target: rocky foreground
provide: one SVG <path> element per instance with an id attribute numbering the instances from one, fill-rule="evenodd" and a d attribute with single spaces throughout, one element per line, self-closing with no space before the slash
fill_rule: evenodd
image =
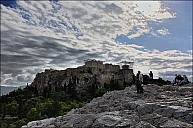
<path id="1" fill-rule="evenodd" d="M 33 121 L 22 127 L 23 128 L 35 128 L 39 127 L 46 128 L 56 128 L 54 127 L 69 128 L 71 127 L 76 128 L 80 128 L 92 127 L 96 128 L 111 127 L 151 128 L 160 127 L 164 128 L 173 127 L 177 128 L 181 127 L 186 128 L 193 128 L 193 122 L 192 118 L 193 114 L 192 107 L 192 90 L 193 84 L 189 84 L 184 86 L 176 86 L 166 85 L 162 86 L 152 85 L 148 85 L 144 86 L 144 94 L 137 94 L 135 86 L 125 88 L 124 90 L 116 91 L 109 92 L 100 97 L 94 99 L 83 107 L 79 109 L 72 110 L 66 115 L 37 121 Z"/>

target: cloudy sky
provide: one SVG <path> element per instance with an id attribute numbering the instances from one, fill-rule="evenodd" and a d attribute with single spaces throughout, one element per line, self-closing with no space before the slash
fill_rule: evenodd
<path id="1" fill-rule="evenodd" d="M 36 1 L 1 1 L 1 85 L 8 86 L 18 86 L 25 85 L 32 82 L 36 74 L 43 71 L 47 68 L 59 69 L 65 69 L 68 67 L 76 67 L 84 64 L 84 59 L 96 59 L 111 63 L 116 64 L 122 61 L 134 61 L 134 74 L 139 70 L 144 74 L 148 74 L 151 69 L 156 78 L 161 77 L 166 80 L 172 80 L 175 74 L 187 75 L 192 81 L 192 1 L 178 1 L 176 2 L 168 1 L 84 1 Z"/>

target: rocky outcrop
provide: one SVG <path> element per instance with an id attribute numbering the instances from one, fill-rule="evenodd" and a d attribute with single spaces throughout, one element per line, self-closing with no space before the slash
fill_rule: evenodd
<path id="1" fill-rule="evenodd" d="M 67 128 L 74 127 L 72 128 L 89 127 L 97 128 L 108 127 L 123 127 L 140 128 L 138 127 L 147 128 L 152 128 L 161 127 L 165 128 L 172 127 L 177 127 L 192 128 L 193 123 L 192 118 L 193 113 L 192 110 L 192 84 L 181 86 L 176 86 L 166 85 L 162 86 L 152 85 L 148 85 L 144 86 L 144 94 L 137 94 L 135 86 L 127 87 L 124 90 L 108 92 L 102 96 L 94 99 L 83 107 L 79 109 L 74 109 L 70 111 L 67 115 L 57 117 L 43 120 L 30 122 L 25 126 L 21 128 L 35 127 L 52 128 L 58 127 Z"/>
<path id="2" fill-rule="evenodd" d="M 129 65 L 123 65 L 121 70 L 119 65 L 105 64 L 104 64 L 100 61 L 92 60 L 85 62 L 85 65 L 77 67 L 78 68 L 68 68 L 65 70 L 61 70 L 45 69 L 45 71 L 37 74 L 31 85 L 33 88 L 34 92 L 35 92 L 40 95 L 49 90 L 57 90 L 57 88 L 60 88 L 66 92 L 72 88 L 74 85 L 75 91 L 76 89 L 77 94 L 88 92 L 88 87 L 95 85 L 97 89 L 98 88 L 104 88 L 105 85 L 111 84 L 111 80 L 112 81 L 119 85 L 123 85 L 123 83 L 127 84 L 131 84 L 133 81 L 133 69 L 129 69 Z"/>

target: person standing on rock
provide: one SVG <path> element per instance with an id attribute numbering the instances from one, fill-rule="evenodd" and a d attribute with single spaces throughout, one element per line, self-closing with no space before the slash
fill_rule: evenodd
<path id="1" fill-rule="evenodd" d="M 149 83 L 152 84 L 153 82 L 153 75 L 152 71 L 150 71 L 149 76 Z"/>
<path id="2" fill-rule="evenodd" d="M 143 93 L 143 89 L 142 85 L 143 81 L 143 76 L 139 70 L 138 73 L 136 75 L 136 81 L 137 93 Z"/>

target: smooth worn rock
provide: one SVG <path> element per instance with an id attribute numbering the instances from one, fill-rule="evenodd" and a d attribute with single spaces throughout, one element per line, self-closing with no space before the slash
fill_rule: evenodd
<path id="1" fill-rule="evenodd" d="M 142 121 L 141 121 L 134 127 L 137 128 L 157 128 L 149 123 Z"/>
<path id="2" fill-rule="evenodd" d="M 167 122 L 160 126 L 160 127 L 169 128 L 192 128 L 192 124 L 185 123 L 174 119 L 175 120 L 168 120 Z"/>
<path id="3" fill-rule="evenodd" d="M 106 127 L 112 127 L 119 123 L 120 120 L 121 122 L 121 117 L 119 116 L 109 115 L 105 115 L 103 116 L 102 116 L 95 120 L 92 126 L 93 127 L 99 127 L 97 128 Z"/>
<path id="4" fill-rule="evenodd" d="M 135 86 L 127 87 L 123 90 L 109 92 L 100 97 L 94 99 L 83 107 L 79 109 L 73 109 L 65 115 L 54 118 L 47 119 L 38 121 L 33 121 L 22 127 L 23 128 L 35 128 L 39 127 L 46 128 L 90 128 L 90 127 L 97 128 L 115 127 L 144 128 L 154 128 L 158 127 L 163 128 L 173 127 L 186 128 L 192 128 L 192 101 L 189 99 L 192 99 L 191 91 L 192 84 L 182 86 L 166 86 L 148 85 L 144 86 L 144 94 L 137 94 Z"/>

